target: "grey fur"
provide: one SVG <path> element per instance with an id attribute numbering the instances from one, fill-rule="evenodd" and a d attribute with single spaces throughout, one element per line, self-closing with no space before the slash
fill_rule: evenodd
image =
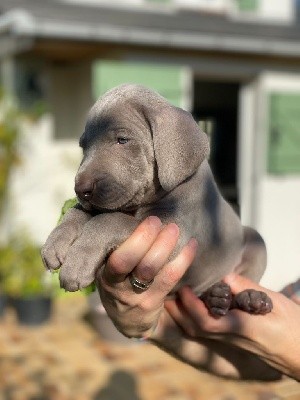
<path id="1" fill-rule="evenodd" d="M 198 240 L 199 248 L 193 264 L 180 282 L 188 284 L 199 294 L 234 270 L 258 282 L 266 268 L 266 252 L 264 242 L 257 232 L 241 225 L 240 220 L 218 190 L 207 160 L 209 149 L 207 135 L 200 130 L 190 114 L 169 104 L 163 97 L 143 86 L 126 84 L 109 91 L 95 103 L 89 114 L 85 130 L 80 140 L 84 155 L 75 180 L 82 207 L 73 208 L 68 212 L 60 225 L 51 233 L 42 251 L 43 258 L 49 270 L 61 267 L 60 278 L 62 287 L 70 291 L 85 287 L 93 281 L 97 270 L 104 264 L 108 254 L 130 235 L 140 221 L 151 215 L 158 215 L 163 223 L 176 222 L 180 228 L 180 238 L 175 254 L 192 236 Z M 120 144 L 116 141 L 122 137 L 129 139 L 128 143 Z"/>

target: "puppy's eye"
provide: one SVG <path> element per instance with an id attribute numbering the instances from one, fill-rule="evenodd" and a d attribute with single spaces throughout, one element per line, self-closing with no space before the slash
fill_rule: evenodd
<path id="1" fill-rule="evenodd" d="M 118 144 L 125 144 L 130 140 L 128 138 L 122 137 L 118 137 L 117 140 Z"/>

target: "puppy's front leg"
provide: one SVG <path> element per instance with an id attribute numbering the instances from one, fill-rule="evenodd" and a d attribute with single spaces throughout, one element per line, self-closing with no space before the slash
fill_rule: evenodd
<path id="1" fill-rule="evenodd" d="M 126 240 L 138 225 L 138 221 L 132 217 L 122 213 L 116 212 L 117 213 L 100 214 L 92 218 L 85 226 L 81 235 L 70 248 L 65 261 L 62 266 L 60 272 L 60 283 L 62 287 L 69 291 L 76 291 L 89 285 L 94 281 L 96 272 L 104 263 L 109 254 L 119 245 Z"/>
<path id="2" fill-rule="evenodd" d="M 86 212 L 78 205 L 68 210 L 64 216 L 61 223 L 51 232 L 41 251 L 42 258 L 46 268 L 50 270 L 58 269 L 64 262 L 68 251 L 73 242 L 79 237 L 86 223 L 90 220 L 91 216 L 90 214 Z"/>

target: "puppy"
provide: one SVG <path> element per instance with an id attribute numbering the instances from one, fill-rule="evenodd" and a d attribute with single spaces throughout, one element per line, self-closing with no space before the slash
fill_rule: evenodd
<path id="1" fill-rule="evenodd" d="M 272 309 L 272 302 L 263 292 L 245 291 L 233 298 L 230 293 L 230 288 L 220 282 L 225 275 L 234 271 L 259 282 L 266 266 L 266 250 L 263 240 L 255 230 L 242 226 L 238 217 L 219 192 L 207 160 L 209 153 L 208 139 L 189 113 L 168 103 L 162 96 L 140 85 L 125 84 L 111 90 L 96 102 L 90 111 L 84 132 L 80 139 L 80 145 L 83 150 L 83 158 L 75 179 L 75 189 L 79 203 L 67 212 L 61 224 L 51 233 L 42 250 L 42 257 L 49 270 L 60 268 L 60 286 L 71 292 L 87 286 L 94 281 L 97 270 L 103 266 L 109 254 L 130 235 L 140 222 L 150 215 L 157 215 L 164 224 L 174 222 L 180 227 L 180 237 L 174 256 L 192 236 L 201 243 L 194 261 L 180 283 L 190 285 L 198 295 L 202 297 L 213 314 L 223 315 L 233 306 L 255 313 L 266 313 Z"/>

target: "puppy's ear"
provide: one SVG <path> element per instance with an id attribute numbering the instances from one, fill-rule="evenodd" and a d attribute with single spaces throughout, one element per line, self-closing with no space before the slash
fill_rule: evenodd
<path id="1" fill-rule="evenodd" d="M 151 122 L 155 155 L 158 168 L 158 175 L 160 183 L 164 190 L 169 191 L 171 190 L 194 173 L 209 153 L 209 142 L 206 134 L 202 132 L 190 113 L 173 106 L 166 106 L 159 111 L 152 115 Z"/>

